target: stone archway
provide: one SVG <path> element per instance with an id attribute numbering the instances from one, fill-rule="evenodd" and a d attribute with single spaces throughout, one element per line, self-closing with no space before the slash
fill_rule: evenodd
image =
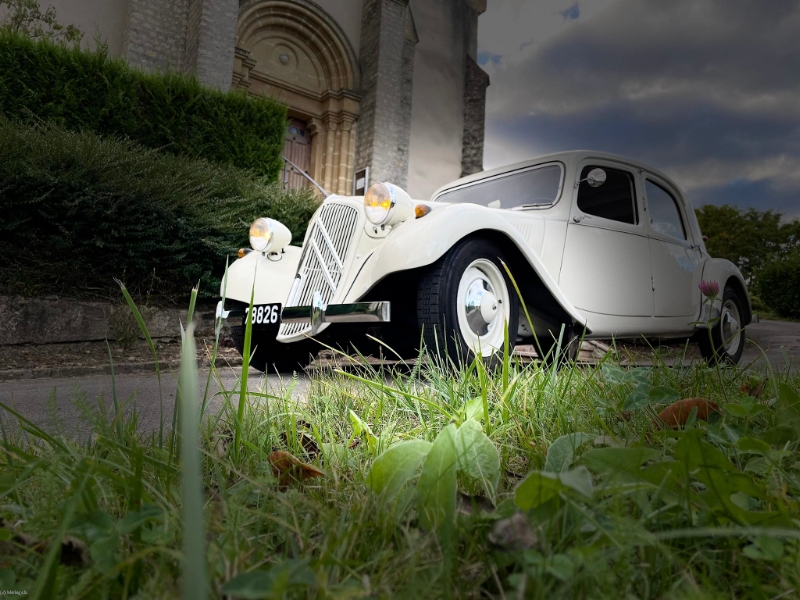
<path id="1" fill-rule="evenodd" d="M 289 106 L 290 117 L 307 122 L 311 140 L 310 175 L 330 193 L 351 194 L 355 148 L 355 125 L 359 112 L 360 95 L 359 68 L 355 53 L 337 23 L 317 5 L 307 0 L 245 0 L 240 6 L 237 30 L 233 86 L 245 89 L 251 94 L 268 96 Z"/>

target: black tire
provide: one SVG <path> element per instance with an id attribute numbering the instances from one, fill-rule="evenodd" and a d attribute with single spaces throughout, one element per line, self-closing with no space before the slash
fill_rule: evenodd
<path id="1" fill-rule="evenodd" d="M 486 239 L 472 238 L 458 243 L 444 256 L 425 271 L 419 281 L 417 299 L 417 321 L 422 333 L 422 341 L 431 355 L 449 359 L 457 363 L 468 364 L 474 360 L 475 353 L 462 332 L 459 323 L 458 299 L 459 285 L 467 269 L 477 261 L 481 263 L 479 267 L 491 272 L 487 277 L 486 284 L 492 277 L 498 285 L 501 279 L 506 288 L 497 290 L 498 295 L 493 297 L 501 301 L 493 306 L 494 311 L 501 311 L 503 299 L 507 299 L 508 309 L 509 352 L 514 350 L 519 323 L 519 300 L 501 261 L 508 264 L 508 260 L 501 248 Z M 495 350 L 485 350 L 484 359 L 489 366 L 495 366 L 502 361 L 502 328 L 499 332 L 500 345 L 489 345 Z M 497 341 L 499 335 L 495 327 L 502 326 L 502 322 L 497 320 L 501 315 L 496 315 L 490 323 L 483 322 L 489 331 L 485 336 L 475 333 L 467 333 L 479 340 L 483 337 Z M 493 264 L 499 273 L 500 279 L 487 263 Z"/>
<path id="2" fill-rule="evenodd" d="M 250 366 L 260 371 L 270 373 L 289 373 L 303 370 L 310 363 L 313 358 L 311 349 L 307 343 L 301 341 L 289 344 L 279 343 L 271 333 L 253 331 L 251 339 L 251 355 Z M 244 342 L 244 326 L 231 326 L 231 335 L 238 353 L 243 354 Z"/>
<path id="3" fill-rule="evenodd" d="M 742 322 L 745 316 L 744 303 L 735 290 L 730 287 L 726 287 L 723 294 L 720 317 L 711 326 L 710 337 L 708 329 L 697 332 L 698 341 L 703 358 L 712 366 L 721 363 L 738 364 L 744 351 L 745 341 L 745 330 Z M 738 317 L 738 326 L 732 335 L 732 322 L 725 320 L 729 317 L 734 318 Z M 732 312 L 731 307 L 735 307 L 735 316 Z"/>

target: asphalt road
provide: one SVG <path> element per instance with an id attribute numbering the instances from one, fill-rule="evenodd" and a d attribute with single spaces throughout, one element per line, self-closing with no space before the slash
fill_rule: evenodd
<path id="1" fill-rule="evenodd" d="M 0 402 L 13 406 L 27 418 L 38 424 L 65 435 L 82 438 L 92 430 L 85 416 L 86 407 L 97 408 L 99 400 L 110 410 L 113 400 L 112 379 L 107 374 L 86 377 L 8 381 L 0 383 Z M 741 363 L 763 369 L 765 356 L 775 369 L 800 368 L 800 323 L 764 321 L 748 327 L 748 343 Z M 129 409 L 135 405 L 139 416 L 139 425 L 144 430 L 157 431 L 161 406 L 158 382 L 154 373 L 116 375 L 115 382 L 117 396 Z M 288 393 L 290 381 L 274 375 L 266 377 L 251 369 L 251 383 L 270 393 L 278 395 Z M 170 425 L 177 384 L 176 373 L 162 374 L 162 393 L 165 423 Z M 224 389 L 231 390 L 237 381 L 240 369 L 221 369 L 221 384 Z M 208 394 L 211 410 L 218 410 L 221 402 L 219 384 L 213 380 Z M 306 396 L 311 381 L 305 374 L 290 393 L 300 400 Z M 205 389 L 208 371 L 199 374 L 201 391 Z"/>

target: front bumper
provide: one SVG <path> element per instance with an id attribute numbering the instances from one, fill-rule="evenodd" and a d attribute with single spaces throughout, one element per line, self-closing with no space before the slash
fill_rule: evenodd
<path id="1" fill-rule="evenodd" d="M 391 321 L 391 303 L 387 301 L 360 302 L 347 304 L 335 304 L 327 305 L 322 301 L 321 294 L 315 292 L 311 306 L 295 306 L 282 308 L 281 323 L 311 323 L 311 335 L 315 335 L 324 323 L 385 323 Z M 245 310 L 225 310 L 223 301 L 219 301 L 216 310 L 216 319 L 240 318 L 244 319 Z"/>

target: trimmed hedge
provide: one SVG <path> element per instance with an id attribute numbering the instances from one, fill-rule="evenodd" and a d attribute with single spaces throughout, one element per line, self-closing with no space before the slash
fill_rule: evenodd
<path id="1" fill-rule="evenodd" d="M 286 108 L 270 100 L 250 97 L 243 92 L 220 92 L 202 86 L 195 78 L 176 73 L 146 74 L 130 67 L 123 60 L 110 60 L 104 47 L 90 52 L 45 40 L 33 41 L 23 36 L 0 31 L 0 115 L 30 123 L 46 121 L 74 131 L 91 130 L 101 136 L 125 137 L 150 148 L 160 148 L 173 154 L 204 158 L 213 162 L 236 165 L 276 180 L 282 167 L 282 151 L 287 115 Z"/>
<path id="2" fill-rule="evenodd" d="M 227 256 L 248 242 L 248 226 L 257 215 L 280 219 L 293 233 L 295 243 L 301 243 L 308 221 L 320 202 L 310 191 L 285 191 L 277 184 L 235 167 L 161 153 L 126 141 L 100 138 L 90 132 L 72 132 L 50 126 L 29 127 L 0 118 L 0 271 L 0 294 L 57 294 L 70 297 L 119 297 L 113 277 L 123 279 L 129 288 L 143 296 L 153 285 L 155 302 L 174 299 L 183 302 L 190 287 L 200 281 L 204 296 L 217 295 Z"/>
<path id="3" fill-rule="evenodd" d="M 800 252 L 789 258 L 770 263 L 759 273 L 758 285 L 759 295 L 765 303 L 782 317 L 800 318 Z"/>

